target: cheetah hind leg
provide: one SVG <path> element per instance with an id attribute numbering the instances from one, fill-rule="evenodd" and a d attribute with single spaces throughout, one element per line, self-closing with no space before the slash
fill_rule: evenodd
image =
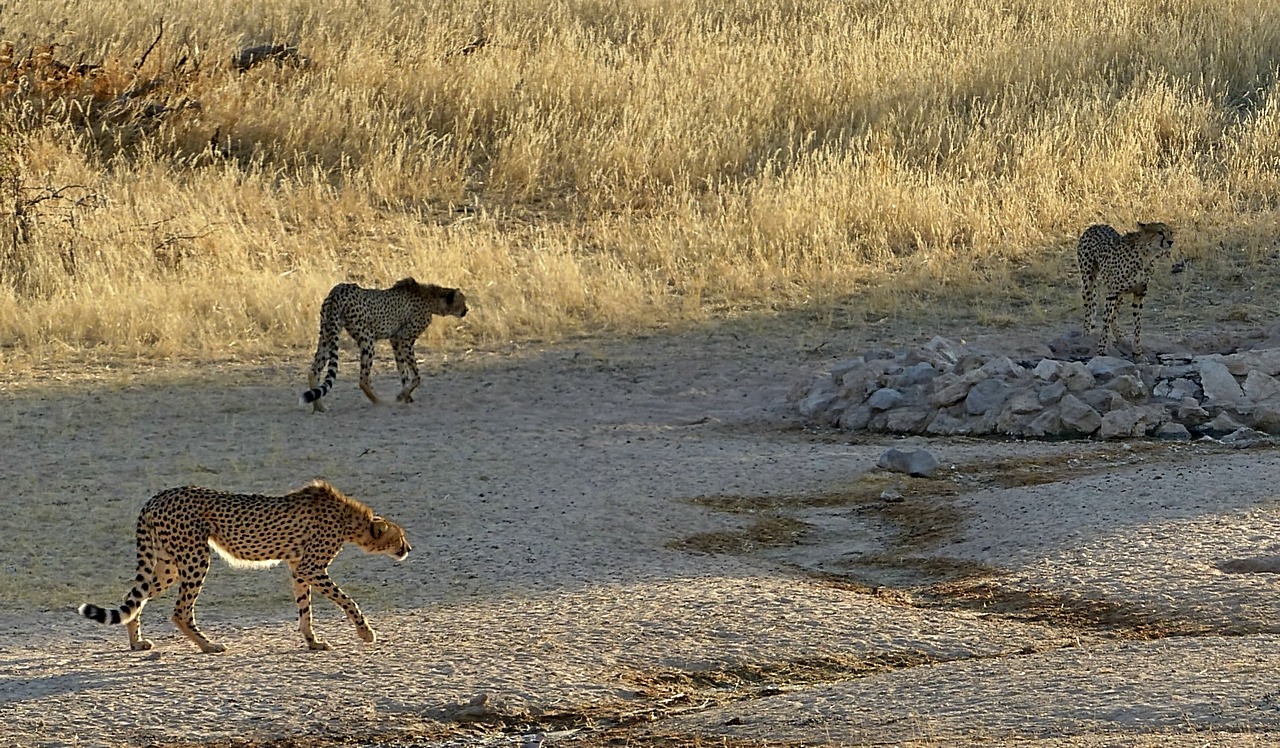
<path id="1" fill-rule="evenodd" d="M 402 390 L 397 396 L 397 402 L 410 403 L 414 402 L 412 393 L 420 385 L 421 379 L 416 363 L 416 359 L 413 349 L 413 341 L 393 340 L 392 342 L 398 371 L 401 377 Z"/>
<path id="2" fill-rule="evenodd" d="M 210 563 L 209 548 L 205 546 L 189 554 L 192 558 L 191 566 L 183 573 L 179 583 L 179 595 L 171 618 L 177 628 L 201 649 L 205 653 L 213 654 L 225 652 L 226 647 L 207 638 L 197 625 L 195 617 L 195 605 L 206 578 Z"/>
<path id="3" fill-rule="evenodd" d="M 1097 291 L 1094 280 L 1086 275 L 1083 280 L 1082 297 L 1084 309 L 1084 316 L 1083 331 L 1086 336 L 1092 334 L 1095 325 L 1097 309 Z"/>
<path id="4" fill-rule="evenodd" d="M 149 565 L 153 565 L 155 574 L 154 582 L 146 593 L 146 598 L 139 603 L 138 614 L 126 623 L 126 627 L 130 642 L 131 649 L 137 651 L 151 650 L 154 645 L 152 641 L 143 637 L 141 630 L 141 615 L 142 609 L 150 600 L 163 593 L 177 581 L 177 573 L 176 566 L 170 561 L 163 559 L 154 560 L 148 555 L 146 559 Z"/>
<path id="5" fill-rule="evenodd" d="M 1106 355 L 1110 342 L 1118 339 L 1116 328 L 1116 319 L 1118 310 L 1119 294 L 1109 294 L 1106 299 L 1104 311 L 1104 316 L 1098 343 L 1097 355 Z"/>
<path id="6" fill-rule="evenodd" d="M 360 363 L 359 388 L 373 404 L 379 404 L 380 400 L 373 388 L 370 379 L 374 349 L 374 339 L 362 340 L 358 339 Z"/>

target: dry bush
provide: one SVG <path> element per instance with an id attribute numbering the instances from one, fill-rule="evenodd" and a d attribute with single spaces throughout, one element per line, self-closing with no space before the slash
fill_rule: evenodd
<path id="1" fill-rule="evenodd" d="M 441 3 L 407 7 L 389 0 L 329 11 L 301 2 L 252 7 L 227 1 L 168 3 L 163 13 L 120 0 L 5 7 L 0 22 L 13 51 L 0 59 L 0 126 L 10 185 L 0 219 L 25 222 L 19 265 L 0 281 L 0 343 L 8 361 L 94 347 L 130 355 L 201 355 L 310 346 L 319 303 L 330 284 L 347 279 L 382 285 L 406 275 L 465 288 L 477 311 L 449 336 L 462 344 L 555 336 L 582 329 L 623 330 L 734 312 L 808 309 L 841 325 L 879 318 L 1076 323 L 1073 240 L 1088 223 L 1164 219 L 1196 262 L 1193 285 L 1167 297 L 1201 317 L 1212 295 L 1249 300 L 1267 294 L 1278 220 L 1280 7 L 1260 0 L 1129 0 L 979 3 L 964 0 L 830 3 L 813 0 L 731 0 L 710 8 L 670 0 Z M 17 216 L 22 200 L 73 185 L 95 199 L 69 214 L 65 203 Z M 250 67 L 235 61 L 253 47 L 292 50 Z M 111 118 L 123 95 L 132 113 Z"/>

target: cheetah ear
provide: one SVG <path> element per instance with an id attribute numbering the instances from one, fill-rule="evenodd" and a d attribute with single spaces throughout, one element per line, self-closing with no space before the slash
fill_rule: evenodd
<path id="1" fill-rule="evenodd" d="M 1151 224 L 1141 222 L 1137 222 L 1137 226 L 1140 231 L 1144 231 L 1148 229 L 1151 225 Z"/>
<path id="2" fill-rule="evenodd" d="M 455 302 L 457 291 L 457 289 L 449 289 L 445 296 L 445 300 L 447 305 L 453 305 Z"/>
<path id="3" fill-rule="evenodd" d="M 383 518 L 375 516 L 372 520 L 370 526 L 370 533 L 373 539 L 378 539 L 389 530 L 389 525 Z"/>

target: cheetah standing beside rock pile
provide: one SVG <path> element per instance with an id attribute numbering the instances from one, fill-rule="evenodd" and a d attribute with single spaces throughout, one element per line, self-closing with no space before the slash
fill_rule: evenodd
<path id="1" fill-rule="evenodd" d="M 1141 343 L 1141 314 L 1145 295 L 1157 259 L 1170 254 L 1174 243 L 1172 230 L 1163 223 L 1138 223 L 1138 230 L 1122 235 L 1109 225 L 1099 224 L 1088 227 L 1078 241 L 1077 255 L 1082 281 L 1082 292 L 1085 309 L 1084 329 L 1087 335 L 1092 332 L 1096 314 L 1099 283 L 1106 288 L 1103 325 L 1098 344 L 1097 355 L 1105 355 L 1109 341 L 1118 339 L 1115 327 L 1119 300 L 1122 295 L 1132 295 L 1134 320 L 1133 352 L 1135 359 L 1141 360 L 1143 355 Z M 1180 272 L 1186 263 L 1175 263 L 1171 271 Z"/>

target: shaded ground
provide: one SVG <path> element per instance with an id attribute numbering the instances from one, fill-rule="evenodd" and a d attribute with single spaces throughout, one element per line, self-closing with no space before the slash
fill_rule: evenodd
<path id="1" fill-rule="evenodd" d="M 424 357 L 430 376 L 414 406 L 371 407 L 356 388 L 349 349 L 326 415 L 295 406 L 307 360 L 125 373 L 94 371 L 9 380 L 0 417 L 8 511 L 0 519 L 0 707 L 0 745 L 362 745 L 643 744 L 666 745 L 1267 745 L 1280 743 L 1280 654 L 1275 593 L 1280 456 L 1270 449 L 1231 451 L 1211 444 L 1083 443 L 868 439 L 806 427 L 784 401 L 795 383 L 860 348 L 859 334 L 789 320 L 616 341 L 578 340 L 550 347 Z M 224 656 L 203 656 L 166 620 L 173 596 L 162 597 L 143 617 L 156 651 L 129 653 L 125 632 L 76 618 L 75 604 L 119 602 L 132 576 L 132 525 L 140 504 L 161 488 L 193 482 L 231 490 L 277 492 L 323 476 L 406 526 L 416 550 L 403 565 L 347 552 L 332 573 L 363 606 L 383 640 L 364 646 L 332 605 L 318 604 L 317 628 L 337 650 L 307 653 L 296 630 L 284 574 L 214 568 L 199 608 L 205 631 L 230 648 Z M 873 466 L 887 445 L 928 444 L 945 466 L 933 480 L 888 475 Z M 381 348 L 376 387 L 392 394 L 395 378 Z"/>

